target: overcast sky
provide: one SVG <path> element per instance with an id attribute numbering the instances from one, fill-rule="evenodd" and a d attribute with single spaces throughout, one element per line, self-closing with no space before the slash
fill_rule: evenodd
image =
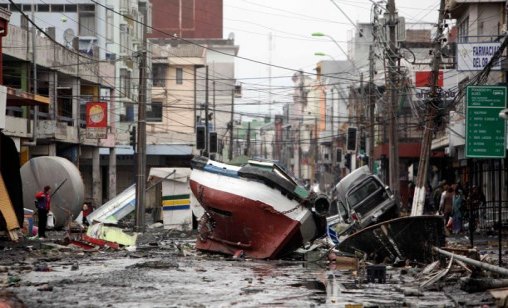
<path id="1" fill-rule="evenodd" d="M 224 36 L 228 37 L 229 33 L 234 33 L 235 42 L 240 48 L 238 56 L 295 70 L 301 69 L 311 73 L 319 60 L 343 60 L 347 58 L 329 37 L 311 37 L 312 32 L 322 32 L 332 37 L 343 49 L 347 51 L 347 40 L 352 36 L 354 28 L 353 23 L 371 21 L 372 1 L 366 0 L 330 0 L 224 0 Z M 268 85 L 271 75 L 271 101 L 289 101 L 288 88 L 292 83 L 290 78 L 294 71 L 273 67 L 270 72 L 269 66 L 236 58 L 236 78 L 243 84 L 244 96 L 241 103 L 254 104 L 259 101 L 266 102 L 269 97 Z M 438 18 L 439 0 L 396 0 L 395 4 L 400 16 L 405 16 L 406 23 L 425 22 L 436 23 Z M 242 109 L 254 113 L 267 113 L 268 106 L 260 105 Z M 280 111 L 282 103 L 271 105 L 272 113 Z M 322 52 L 329 56 L 315 56 L 314 52 Z M 272 37 L 272 45 L 270 49 L 270 32 Z"/>

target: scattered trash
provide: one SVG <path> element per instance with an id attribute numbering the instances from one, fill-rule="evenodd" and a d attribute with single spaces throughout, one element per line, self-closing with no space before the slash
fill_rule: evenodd
<path id="1" fill-rule="evenodd" d="M 368 265 L 366 268 L 367 278 L 367 282 L 378 283 L 386 283 L 386 267 L 387 266 L 379 264 L 381 265 Z"/>
<path id="2" fill-rule="evenodd" d="M 48 266 L 48 264 L 47 263 L 36 263 L 34 267 L 34 271 L 41 272 L 48 272 L 53 270 Z"/>
<path id="3" fill-rule="evenodd" d="M 87 234 L 88 238 L 93 238 L 125 246 L 132 246 L 136 244 L 137 234 L 130 235 L 126 233 L 121 229 L 117 227 L 106 226 L 101 223 L 96 223 L 88 227 Z"/>
<path id="4" fill-rule="evenodd" d="M 51 286 L 48 284 L 44 284 L 40 286 L 37 289 L 38 291 L 47 292 L 53 291 L 53 286 Z"/>

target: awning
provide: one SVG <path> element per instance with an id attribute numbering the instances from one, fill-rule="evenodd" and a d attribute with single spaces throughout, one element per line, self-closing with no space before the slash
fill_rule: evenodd
<path id="1" fill-rule="evenodd" d="M 7 106 L 49 106 L 49 97 L 47 97 L 27 92 L 15 88 L 5 87 L 7 94 Z"/>
<path id="2" fill-rule="evenodd" d="M 187 145 L 169 144 L 163 145 L 165 144 L 151 145 L 147 145 L 146 151 L 146 155 L 171 156 L 191 156 L 192 154 L 193 146 Z M 131 155 L 135 154 L 131 146 L 125 146 L 123 147 L 116 147 L 116 155 Z M 100 148 L 100 155 L 109 155 L 109 148 Z"/>

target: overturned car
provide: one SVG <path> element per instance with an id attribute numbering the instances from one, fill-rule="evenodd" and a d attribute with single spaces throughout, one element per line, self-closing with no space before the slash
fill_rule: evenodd
<path id="1" fill-rule="evenodd" d="M 328 222 L 332 224 L 340 220 L 352 226 L 349 231 L 355 231 L 380 222 L 399 217 L 399 205 L 390 188 L 381 181 L 376 175 L 372 174 L 366 165 L 355 170 L 341 180 L 335 187 L 332 192 L 332 204 L 330 216 L 328 218 Z"/>

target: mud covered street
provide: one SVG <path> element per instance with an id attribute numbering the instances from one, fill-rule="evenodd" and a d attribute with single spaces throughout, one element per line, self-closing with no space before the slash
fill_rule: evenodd
<path id="1" fill-rule="evenodd" d="M 357 269 L 351 266 L 327 261 L 326 251 L 314 251 L 306 255 L 306 261 L 295 258 L 267 261 L 238 259 L 199 252 L 194 249 L 194 234 L 154 229 L 143 235 L 136 251 L 102 249 L 89 251 L 60 243 L 61 233 L 52 232 L 48 241 L 28 241 L 15 245 L 3 241 L 0 271 L 3 292 L 9 291 L 28 307 L 163 307 L 182 306 L 187 307 L 248 306 L 252 307 L 267 306 L 301 307 L 324 306 L 344 307 L 348 304 L 361 304 L 365 307 L 417 306 L 422 307 L 493 307 L 496 303 L 490 294 L 483 292 L 470 294 L 460 290 L 458 281 L 464 274 L 463 270 L 453 269 L 439 282 L 428 288 L 421 288 L 423 267 L 409 264 L 401 266 L 387 266 L 386 283 L 366 282 L 365 266 L 361 262 Z"/>

